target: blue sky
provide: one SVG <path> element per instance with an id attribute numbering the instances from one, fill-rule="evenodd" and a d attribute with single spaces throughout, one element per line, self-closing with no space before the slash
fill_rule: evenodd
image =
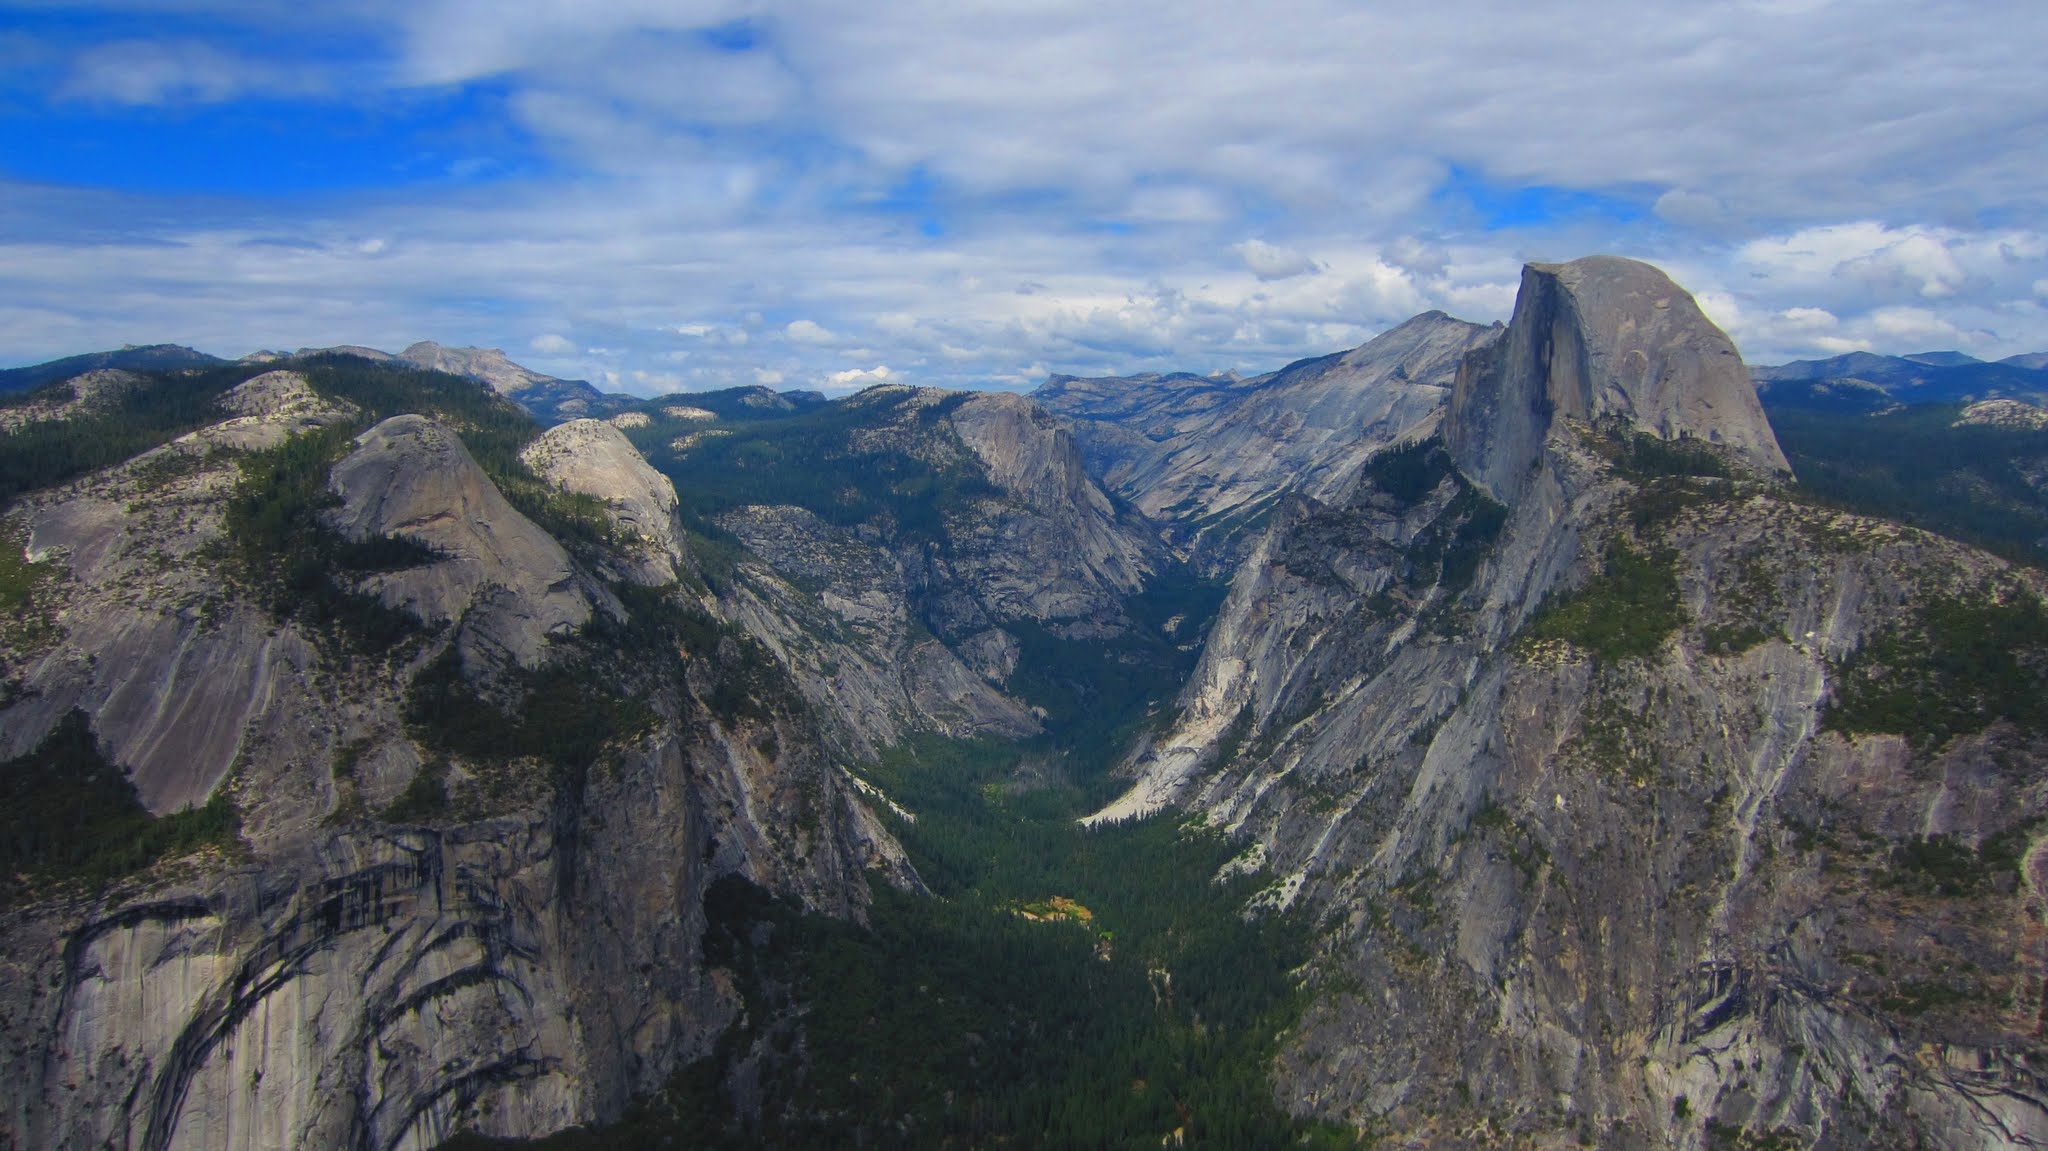
<path id="1" fill-rule="evenodd" d="M 218 354 L 353 342 L 395 348 L 418 339 L 499 347 L 536 368 L 641 393 L 750 383 L 843 389 L 883 380 L 1026 388 L 1050 372 L 1258 369 L 1349 345 L 1428 307 L 1483 321 L 1506 317 L 1521 261 L 1617 251 L 1665 265 L 1759 363 L 1865 347 L 1897 353 L 1955 346 L 1989 358 L 2048 347 L 2048 88 L 2037 79 L 2048 5 L 1914 0 L 1374 4 L 1307 0 L 1260 8 L 1195 0 L 844 3 L 839 0 L 433 0 L 0 2 L 0 366 L 133 342 L 185 342 Z"/>

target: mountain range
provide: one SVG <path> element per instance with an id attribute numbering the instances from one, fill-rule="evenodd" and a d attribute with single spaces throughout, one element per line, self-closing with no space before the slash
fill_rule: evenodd
<path id="1" fill-rule="evenodd" d="M 444 372 L 484 384 L 544 422 L 552 423 L 619 410 L 634 398 L 604 393 L 585 381 L 557 379 L 513 363 L 500 349 L 450 348 L 423 340 L 394 355 L 372 348 L 353 345 L 322 349 L 305 348 L 293 354 L 261 350 L 242 358 L 238 363 L 263 364 L 334 354 L 348 355 L 376 362 L 395 363 Z M 0 396 L 28 392 L 98 370 L 153 371 L 218 368 L 229 362 L 179 345 L 149 345 L 75 356 L 26 367 L 0 370 Z"/>
<path id="2" fill-rule="evenodd" d="M 1823 360 L 1801 361 L 1751 370 L 1766 404 L 1850 411 L 1878 411 L 1897 405 L 1951 404 L 2001 398 L 2018 399 L 2038 406 L 2048 399 L 2048 353 L 2019 355 L 1995 362 L 1983 362 L 1960 352 L 1948 351 L 1898 357 L 1856 352 Z"/>
<path id="3" fill-rule="evenodd" d="M 0 376 L 0 601 L 0 843 L 0 1142 L 22 1147 L 847 1146 L 2014 1147 L 2047 1141 L 2048 891 L 2048 586 L 2027 523 L 2048 487 L 2039 362 L 1859 356 L 1751 370 L 1684 290 L 1644 263 L 1594 257 L 1527 268 L 1508 324 L 1420 315 L 1356 349 L 1253 376 L 1054 377 L 1029 396 L 883 385 L 840 400 L 754 388 L 643 399 L 540 376 L 478 349 L 319 349 L 226 362 L 140 348 Z M 1942 493 L 1908 500 L 1869 444 L 1906 430 Z"/>

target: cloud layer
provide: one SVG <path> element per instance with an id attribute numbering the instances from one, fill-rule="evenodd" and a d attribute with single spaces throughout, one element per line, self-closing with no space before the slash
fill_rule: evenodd
<path id="1" fill-rule="evenodd" d="M 273 128 L 330 124 L 334 108 L 391 120 L 459 99 L 494 116 L 415 131 L 431 155 L 381 186 L 292 195 L 97 188 L 86 178 L 0 185 L 0 358 L 19 362 L 124 342 L 175 340 L 234 355 L 258 346 L 438 340 L 503 346 L 541 369 L 641 391 L 751 383 L 844 388 L 885 380 L 1026 387 L 1050 371 L 1255 370 L 1351 344 L 1430 306 L 1479 320 L 1505 318 L 1520 262 L 1609 250 L 1662 262 L 1729 329 L 1750 359 L 1954 347 L 1989 356 L 2048 348 L 2048 201 L 2040 180 L 2048 105 L 2032 47 L 2048 39 L 2048 9 L 2004 3 L 1900 0 L 1384 6 L 1301 0 L 1278 11 L 1204 2 L 796 2 L 493 0 L 351 0 L 296 15 L 233 0 L 172 6 L 136 1 L 51 16 L 52 4 L 15 5 L 22 29 L 0 52 L 39 62 L 10 87 L 16 130 L 59 115 L 177 130 L 194 117 L 261 108 Z"/>

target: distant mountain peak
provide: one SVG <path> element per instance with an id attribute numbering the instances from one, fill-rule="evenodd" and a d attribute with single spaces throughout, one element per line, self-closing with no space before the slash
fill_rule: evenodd
<path id="1" fill-rule="evenodd" d="M 1975 357 L 1959 351 L 1949 350 L 1917 353 L 1907 355 L 1902 358 L 1918 363 L 1940 367 L 1948 367 L 1979 363 L 1984 362 Z"/>
<path id="2" fill-rule="evenodd" d="M 0 370 L 0 394 L 26 392 L 96 370 L 147 371 L 210 367 L 224 363 L 221 359 L 182 345 L 170 344 L 126 345 L 116 350 L 88 353 L 12 369 Z"/>

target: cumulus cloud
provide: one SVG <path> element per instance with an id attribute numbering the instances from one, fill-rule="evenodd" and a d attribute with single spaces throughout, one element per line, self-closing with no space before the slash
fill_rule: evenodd
<path id="1" fill-rule="evenodd" d="M 198 200 L 0 186 L 0 356 L 22 359 L 169 338 L 222 350 L 417 339 L 504 346 L 559 329 L 610 351 L 530 345 L 557 369 L 636 386 L 657 369 L 686 388 L 867 373 L 917 383 L 1017 386 L 1043 371 L 1258 370 L 1354 342 L 1428 307 L 1486 322 L 1507 317 L 1522 261 L 1614 250 L 1664 263 L 1756 359 L 1790 358 L 1858 341 L 1895 352 L 1950 338 L 1987 354 L 2048 348 L 2048 224 L 2031 139 L 2048 114 L 2034 46 L 2048 36 L 2048 6 L 1961 0 L 1935 13 L 1912 0 L 1583 3 L 1565 9 L 1465 0 L 1405 9 L 1305 0 L 1276 12 L 1206 0 L 1000 4 L 914 0 L 857 10 L 813 0 L 762 7 L 747 0 L 417 0 L 404 6 L 365 1 L 336 9 L 361 41 L 391 47 L 362 83 L 365 108 L 475 93 L 547 158 L 547 178 L 303 202 Z M 73 54 L 52 95 L 119 106 L 229 101 L 299 82 L 196 34 L 94 46 Z M 289 41 L 300 17 L 237 2 L 234 19 Z"/>
<path id="2" fill-rule="evenodd" d="M 530 342 L 530 346 L 534 351 L 549 355 L 563 355 L 575 351 L 575 344 L 559 334 L 548 333 L 536 337 Z"/>
<path id="3" fill-rule="evenodd" d="M 1320 267 L 1315 261 L 1299 251 L 1274 245 L 1259 239 L 1252 239 L 1234 245 L 1246 265 L 1261 281 L 1282 280 L 1318 271 Z"/>
<path id="4" fill-rule="evenodd" d="M 1666 221 L 1685 227 L 1701 229 L 1716 229 L 1726 222 L 1729 210 L 1727 204 L 1719 197 L 1686 189 L 1673 188 L 1660 195 L 1654 202 L 1652 207 L 1655 214 Z"/>
<path id="5" fill-rule="evenodd" d="M 1974 270 L 1994 277 L 2003 266 L 2026 260 L 2039 238 L 2022 232 L 1997 235 L 1968 234 L 1951 228 L 1917 226 L 1894 228 L 1872 221 L 1808 228 L 1785 236 L 1754 240 L 1742 246 L 1737 258 L 1763 272 L 1789 282 L 1818 285 L 1830 280 L 1856 285 L 1877 296 L 1915 295 L 1932 299 L 1953 296 L 1965 286 Z"/>
<path id="6" fill-rule="evenodd" d="M 899 382 L 903 375 L 884 365 L 878 365 L 870 369 L 849 369 L 831 373 L 824 378 L 824 385 L 827 391 L 850 391 L 884 383 Z"/>

